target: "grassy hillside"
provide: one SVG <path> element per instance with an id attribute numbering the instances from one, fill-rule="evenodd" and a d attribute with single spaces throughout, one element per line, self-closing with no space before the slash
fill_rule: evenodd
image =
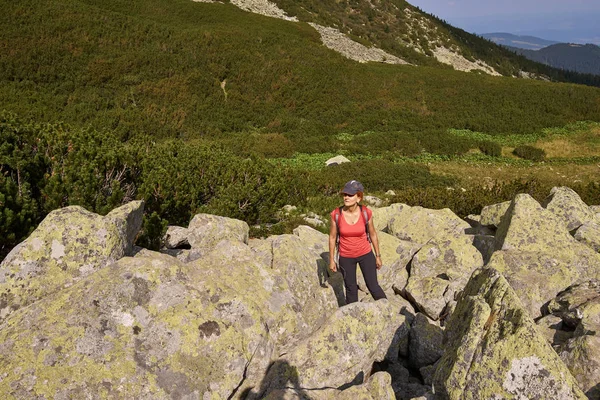
<path id="1" fill-rule="evenodd" d="M 496 134 L 529 132 L 578 120 L 600 120 L 598 102 L 600 91 L 590 88 L 467 74 L 431 67 L 363 65 L 348 60 L 321 45 L 318 34 L 307 24 L 287 22 L 244 12 L 229 4 L 203 4 L 184 0 L 102 1 L 53 0 L 42 3 L 33 1 L 5 2 L 0 40 L 8 56 L 0 58 L 0 107 L 40 121 L 64 121 L 75 125 L 111 129 L 126 137 L 142 132 L 158 138 L 173 137 L 190 138 L 212 136 L 232 132 L 262 131 L 282 134 L 292 140 L 297 151 L 310 151 L 309 138 L 327 137 L 339 132 L 359 133 L 367 130 L 421 132 L 468 128 Z"/>

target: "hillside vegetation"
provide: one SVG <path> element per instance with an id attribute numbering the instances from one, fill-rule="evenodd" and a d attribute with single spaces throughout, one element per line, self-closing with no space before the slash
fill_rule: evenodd
<path id="1" fill-rule="evenodd" d="M 283 232 L 298 221 L 282 219 L 277 210 L 287 203 L 324 213 L 340 201 L 334 195 L 347 179 L 359 179 L 372 191 L 400 190 L 394 200 L 436 208 L 450 206 L 463 217 L 496 200 L 505 200 L 518 191 L 547 194 L 547 187 L 561 180 L 525 181 L 504 178 L 485 189 L 463 192 L 446 188 L 463 184 L 463 173 L 448 174 L 435 168 L 440 162 L 467 165 L 532 165 L 512 154 L 516 147 L 556 136 L 548 128 L 566 126 L 565 141 L 575 132 L 593 132 L 600 117 L 600 90 L 594 87 L 456 72 L 416 52 L 411 65 L 358 64 L 323 46 L 318 33 L 297 14 L 301 22 L 290 22 L 248 13 L 229 4 L 166 0 L 50 0 L 42 3 L 28 0 L 3 3 L 0 33 L 0 108 L 4 110 L 0 119 L 0 256 L 26 236 L 50 210 L 76 203 L 100 214 L 133 197 L 146 200 L 147 219 L 141 242 L 152 246 L 166 223 L 185 225 L 194 213 L 205 211 L 242 219 L 255 225 L 255 234 Z M 370 18 L 362 6 L 341 22 L 332 3 L 293 2 L 340 29 Z M 354 161 L 350 166 L 323 169 L 323 158 L 343 153 Z M 599 194 L 595 180 L 572 185 L 587 200 Z M 594 154 L 575 162 L 588 166 L 599 161 Z M 276 2 L 289 13 L 293 3 Z M 425 36 L 416 35 L 420 42 L 429 43 Z M 460 35 L 463 47 L 470 37 Z M 555 163 L 546 153 L 545 163 Z M 559 168 L 567 162 L 556 160 Z"/>
<path id="2" fill-rule="evenodd" d="M 511 48 L 511 50 L 526 57 L 531 60 L 557 68 L 588 74 L 600 75 L 600 47 L 596 45 L 592 44 L 581 45 L 577 44 L 560 43 L 545 47 L 536 51 L 516 48 Z"/>

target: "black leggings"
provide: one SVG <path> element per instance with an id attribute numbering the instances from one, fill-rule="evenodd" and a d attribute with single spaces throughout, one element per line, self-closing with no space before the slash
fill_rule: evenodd
<path id="1" fill-rule="evenodd" d="M 358 263 L 360 267 L 368 289 L 375 301 L 387 297 L 378 283 L 377 276 L 376 260 L 372 251 L 364 255 L 356 258 L 339 257 L 339 264 L 340 270 L 343 276 L 346 290 L 346 304 L 349 304 L 358 301 L 358 290 L 356 272 L 356 264 Z"/>

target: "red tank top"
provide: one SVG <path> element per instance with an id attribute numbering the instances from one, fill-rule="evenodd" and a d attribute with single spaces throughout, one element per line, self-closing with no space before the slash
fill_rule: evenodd
<path id="1" fill-rule="evenodd" d="M 371 251 L 371 245 L 367 239 L 365 226 L 366 222 L 362 212 L 360 212 L 359 218 L 355 224 L 351 225 L 346 222 L 343 213 L 340 213 L 338 218 L 339 234 L 340 238 L 339 243 L 339 252 L 340 256 L 348 258 L 356 258 L 364 255 Z M 372 217 L 372 211 L 364 206 L 363 207 L 366 211 L 369 221 Z M 339 212 L 339 208 L 331 211 L 331 216 L 334 222 L 335 220 L 335 215 Z"/>

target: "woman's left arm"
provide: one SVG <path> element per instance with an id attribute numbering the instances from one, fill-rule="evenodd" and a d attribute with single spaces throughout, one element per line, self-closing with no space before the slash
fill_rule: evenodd
<path id="1" fill-rule="evenodd" d="M 382 266 L 381 252 L 380 251 L 377 232 L 375 228 L 373 223 L 373 219 L 371 218 L 368 223 L 369 231 L 374 252 L 375 252 L 376 262 L 377 269 L 380 269 Z"/>

